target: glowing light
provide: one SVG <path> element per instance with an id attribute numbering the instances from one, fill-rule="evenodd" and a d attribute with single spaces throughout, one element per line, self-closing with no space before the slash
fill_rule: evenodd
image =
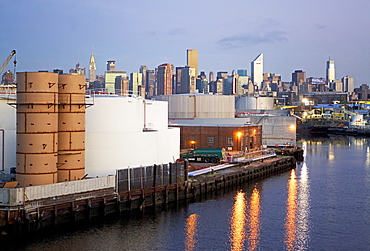
<path id="1" fill-rule="evenodd" d="M 252 193 L 250 204 L 249 221 L 249 225 L 250 231 L 248 237 L 249 242 L 249 246 L 248 250 L 257 250 L 258 245 L 259 241 L 260 229 L 260 194 L 259 189 L 255 188 Z"/>
<path id="2" fill-rule="evenodd" d="M 294 130 L 296 130 L 296 125 L 293 124 L 289 126 L 289 129 Z"/>
<path id="3" fill-rule="evenodd" d="M 246 207 L 245 194 L 242 192 L 238 192 L 235 197 L 235 202 L 232 210 L 231 225 L 230 241 L 231 243 L 231 250 L 236 251 L 243 250 L 245 236 L 246 214 L 245 215 Z"/>
<path id="4" fill-rule="evenodd" d="M 238 138 L 240 138 L 241 137 L 243 133 L 242 132 L 238 132 L 236 133 Z"/>
<path id="5" fill-rule="evenodd" d="M 194 250 L 196 242 L 196 236 L 197 224 L 197 220 L 198 216 L 195 214 L 193 214 L 189 216 L 186 222 L 186 226 L 185 230 L 186 234 L 186 238 L 185 243 L 186 251 L 190 251 Z"/>

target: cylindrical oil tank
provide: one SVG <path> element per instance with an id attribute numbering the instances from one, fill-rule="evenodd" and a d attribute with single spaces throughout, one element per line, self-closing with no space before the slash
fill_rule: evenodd
<path id="1" fill-rule="evenodd" d="M 274 99 L 273 97 L 269 97 L 257 96 L 256 97 L 250 96 L 247 96 L 243 97 L 237 97 L 236 100 L 235 105 L 235 109 L 239 110 L 248 109 L 264 110 L 273 109 L 274 107 Z"/>
<path id="2" fill-rule="evenodd" d="M 85 174 L 85 108 L 85 75 L 59 75 L 58 83 L 59 87 L 58 100 L 59 100 L 58 119 L 58 182 L 77 180 L 81 179 Z"/>
<path id="3" fill-rule="evenodd" d="M 16 160 L 17 164 L 16 169 L 16 178 L 21 186 L 28 186 L 55 183 L 57 179 L 58 121 L 58 74 L 46 72 L 19 72 L 17 75 L 17 142 L 16 150 L 17 154 Z"/>

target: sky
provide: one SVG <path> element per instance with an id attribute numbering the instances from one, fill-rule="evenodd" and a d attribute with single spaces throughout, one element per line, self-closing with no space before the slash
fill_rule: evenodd
<path id="1" fill-rule="evenodd" d="M 66 72 L 78 63 L 87 69 L 92 49 L 97 63 L 97 74 L 102 75 L 106 68 L 106 60 L 116 60 L 117 70 L 124 70 L 128 72 L 138 72 L 140 65 L 148 65 L 150 70 L 165 62 L 178 66 L 186 66 L 186 49 L 199 49 L 199 71 L 210 72 L 227 71 L 231 74 L 232 70 L 247 69 L 250 76 L 251 63 L 259 54 L 264 53 L 264 72 L 280 74 L 283 81 L 291 81 L 291 73 L 298 69 L 306 71 L 307 77 L 325 77 L 326 60 L 335 60 L 336 76 L 337 80 L 348 75 L 354 77 L 356 86 L 370 83 L 368 75 L 370 71 L 370 0 L 231 0 L 227 1 L 213 0 L 189 0 L 185 1 L 167 0 L 62 0 L 0 0 L 0 64 L 2 64 L 13 49 L 17 51 L 17 72 L 62 69 Z M 14 70 L 11 62 L 6 69 Z"/>

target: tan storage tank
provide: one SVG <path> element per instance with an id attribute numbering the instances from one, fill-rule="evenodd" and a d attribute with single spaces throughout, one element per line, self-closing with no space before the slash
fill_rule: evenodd
<path id="1" fill-rule="evenodd" d="M 46 72 L 19 72 L 17 76 L 17 144 L 16 148 L 17 154 L 16 160 L 17 164 L 16 169 L 16 176 L 20 186 L 28 186 L 55 183 L 57 180 L 57 165 L 58 135 L 58 74 Z"/>
<path id="2" fill-rule="evenodd" d="M 86 107 L 85 100 L 85 91 L 86 93 L 85 79 L 85 75 L 59 75 L 58 84 L 59 88 L 58 133 L 58 182 L 78 180 L 84 177 L 85 173 L 85 111 Z"/>

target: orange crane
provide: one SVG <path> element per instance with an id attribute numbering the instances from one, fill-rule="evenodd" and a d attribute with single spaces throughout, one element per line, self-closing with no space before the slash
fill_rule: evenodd
<path id="1" fill-rule="evenodd" d="M 16 53 L 16 50 L 12 50 L 12 51 L 3 64 L 1 65 L 0 70 L 0 76 L 1 76 L 5 68 L 11 59 Z M 14 59 L 14 69 L 17 63 L 16 59 L 15 61 Z"/>

